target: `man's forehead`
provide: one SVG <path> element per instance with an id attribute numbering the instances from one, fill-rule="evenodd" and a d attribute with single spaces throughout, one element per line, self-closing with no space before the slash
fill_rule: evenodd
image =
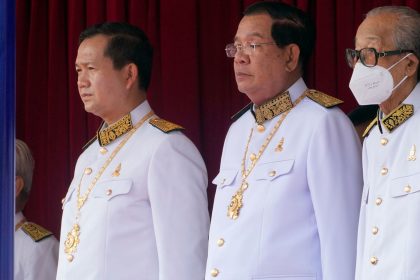
<path id="1" fill-rule="evenodd" d="M 356 45 L 360 44 L 373 43 L 379 43 L 386 46 L 393 45 L 393 38 L 394 24 L 396 19 L 395 15 L 385 14 L 378 14 L 380 15 L 371 16 L 366 18 L 359 27 L 355 39 Z"/>
<path id="2" fill-rule="evenodd" d="M 258 14 L 254 15 L 244 16 L 239 24 L 237 32 L 234 39 L 238 40 L 245 37 L 249 37 L 266 38 L 271 36 L 271 32 L 272 20 L 270 16 L 266 14 Z"/>

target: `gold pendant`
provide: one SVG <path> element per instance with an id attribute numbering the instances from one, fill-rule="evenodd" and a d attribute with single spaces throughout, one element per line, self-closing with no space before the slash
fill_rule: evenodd
<path id="1" fill-rule="evenodd" d="M 275 149 L 276 152 L 280 152 L 283 151 L 284 137 L 282 137 L 279 143 Z"/>
<path id="2" fill-rule="evenodd" d="M 416 159 L 416 146 L 417 145 L 413 144 L 410 150 L 408 158 L 408 161 L 415 161 Z"/>
<path id="3" fill-rule="evenodd" d="M 243 196 L 243 192 L 241 189 L 237 191 L 232 197 L 230 205 L 228 207 L 228 217 L 229 217 L 234 220 L 238 218 L 240 209 L 241 209 L 243 205 L 242 202 Z"/>
<path id="4" fill-rule="evenodd" d="M 121 167 L 121 163 L 119 163 L 119 164 L 116 168 L 112 174 L 113 177 L 117 177 L 120 176 Z"/>
<path id="5" fill-rule="evenodd" d="M 67 235 L 67 237 L 64 243 L 65 247 L 64 251 L 67 255 L 67 259 L 70 263 L 74 258 L 73 253 L 75 252 L 80 241 L 79 237 L 80 235 L 80 227 L 77 223 L 73 225 L 72 229 Z"/>

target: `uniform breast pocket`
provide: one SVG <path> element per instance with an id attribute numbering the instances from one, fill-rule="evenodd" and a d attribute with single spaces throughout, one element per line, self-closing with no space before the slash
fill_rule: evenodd
<path id="1" fill-rule="evenodd" d="M 272 181 L 278 178 L 291 172 L 292 169 L 294 164 L 294 159 L 287 159 L 289 160 L 274 161 L 266 162 L 256 166 L 255 169 L 253 178 L 257 181 Z"/>
<path id="2" fill-rule="evenodd" d="M 239 170 L 237 169 L 224 169 L 219 172 L 219 173 L 214 179 L 212 182 L 215 186 L 216 184 L 218 189 L 222 189 L 226 187 L 233 186 L 235 182 L 236 177 L 239 172 Z"/>
<path id="3" fill-rule="evenodd" d="M 391 180 L 390 185 L 390 196 L 394 198 L 412 197 L 412 195 L 416 195 L 416 197 L 420 199 L 420 171 L 406 176 L 404 176 L 398 177 Z"/>
<path id="4" fill-rule="evenodd" d="M 132 180 L 126 179 L 124 180 L 115 180 L 103 181 L 97 184 L 93 190 L 92 193 L 92 197 L 96 199 L 102 199 L 106 201 L 110 201 L 118 198 L 119 197 L 127 195 L 130 191 L 132 187 Z"/>

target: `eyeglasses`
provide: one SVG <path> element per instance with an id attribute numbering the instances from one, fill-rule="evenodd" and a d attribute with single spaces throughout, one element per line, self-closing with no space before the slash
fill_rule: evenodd
<path id="1" fill-rule="evenodd" d="M 374 48 L 364 48 L 359 50 L 350 49 L 346 49 L 346 60 L 350 68 L 354 68 L 354 67 L 356 63 L 360 58 L 360 61 L 363 65 L 368 67 L 372 67 L 376 66 L 378 62 L 378 58 L 388 56 L 396 55 L 408 52 L 413 53 L 415 52 L 411 50 L 395 50 L 389 51 L 379 52 Z"/>
<path id="2" fill-rule="evenodd" d="M 273 42 L 264 42 L 262 43 L 252 43 L 238 44 L 230 43 L 232 44 L 227 44 L 225 49 L 227 57 L 233 58 L 236 54 L 239 51 L 243 51 L 244 54 L 250 55 L 254 53 L 257 47 L 259 47 L 263 45 L 274 45 L 277 43 Z"/>

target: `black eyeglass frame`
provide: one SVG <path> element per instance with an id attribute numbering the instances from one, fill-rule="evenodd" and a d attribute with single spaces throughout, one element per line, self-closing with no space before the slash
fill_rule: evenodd
<path id="1" fill-rule="evenodd" d="M 378 61 L 379 58 L 382 57 L 396 55 L 404 53 L 414 53 L 414 51 L 412 50 L 406 50 L 404 49 L 387 51 L 379 52 L 374 48 L 363 48 L 359 50 L 356 50 L 348 48 L 345 51 L 345 55 L 347 63 L 352 70 L 359 59 L 364 66 L 369 67 L 373 67 L 377 65 Z M 366 49 L 372 50 L 375 55 L 375 62 L 372 66 L 372 64 L 366 64 L 364 60 L 360 55 L 361 52 Z"/>

